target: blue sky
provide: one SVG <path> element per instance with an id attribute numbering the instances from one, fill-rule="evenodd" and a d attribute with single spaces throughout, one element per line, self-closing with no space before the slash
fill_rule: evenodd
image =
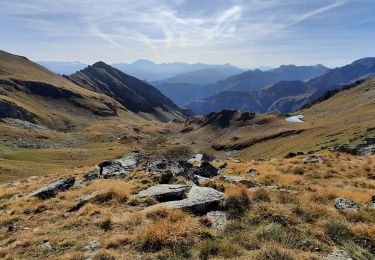
<path id="1" fill-rule="evenodd" d="M 276 66 L 282 64 L 307 65 L 321 63 L 332 67 L 346 64 L 356 59 L 368 56 L 375 56 L 375 0 L 136 0 L 0 0 L 0 49 L 29 57 L 33 60 L 66 61 L 78 61 L 90 63 L 100 60 L 110 63 L 129 62 L 142 58 L 158 62 L 184 61 L 191 63 L 199 62 L 215 64 L 229 63 L 244 67 L 265 66 Z"/>

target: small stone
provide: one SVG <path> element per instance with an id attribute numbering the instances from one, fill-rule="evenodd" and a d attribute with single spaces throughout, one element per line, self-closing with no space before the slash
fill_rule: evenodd
<path id="1" fill-rule="evenodd" d="M 221 211 L 212 211 L 207 213 L 207 217 L 212 221 L 211 227 L 215 229 L 224 229 L 227 221 L 225 212 Z"/>
<path id="2" fill-rule="evenodd" d="M 100 248 L 101 244 L 97 241 L 93 240 L 94 241 L 90 241 L 88 245 L 85 247 L 86 253 L 92 253 L 96 251 Z"/>
<path id="3" fill-rule="evenodd" d="M 43 240 L 42 244 L 43 248 L 47 250 L 51 250 L 52 248 L 52 247 L 49 241 L 47 240 Z"/>
<path id="4" fill-rule="evenodd" d="M 257 174 L 257 170 L 253 169 L 249 169 L 247 173 L 247 176 L 251 177 L 255 177 Z"/>

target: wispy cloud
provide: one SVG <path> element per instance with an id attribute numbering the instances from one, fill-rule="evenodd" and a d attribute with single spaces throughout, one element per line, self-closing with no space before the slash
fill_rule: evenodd
<path id="1" fill-rule="evenodd" d="M 308 19 L 314 16 L 318 15 L 336 8 L 343 5 L 347 3 L 347 0 L 338 0 L 334 2 L 325 6 L 318 8 L 303 14 L 299 16 L 294 20 L 292 24 L 296 24 L 303 21 Z"/>
<path id="2" fill-rule="evenodd" d="M 356 14 L 356 19 L 349 21 L 350 25 L 367 26 L 375 23 L 368 11 L 370 5 L 375 8 L 375 3 L 371 0 L 360 0 L 366 4 L 354 4 L 354 0 L 225 0 L 180 0 L 176 1 L 164 0 L 109 0 L 105 1 L 99 0 L 0 0 L 0 33 L 27 39 L 30 44 L 27 46 L 21 42 L 11 45 L 12 49 L 16 44 L 21 49 L 33 48 L 35 54 L 34 42 L 38 41 L 39 46 L 45 45 L 45 50 L 41 49 L 39 53 L 58 45 L 58 53 L 70 53 L 66 46 L 93 52 L 97 55 L 109 55 L 113 58 L 135 58 L 141 56 L 145 58 L 164 60 L 179 59 L 189 59 L 235 61 L 243 62 L 255 53 L 267 53 L 265 45 L 269 46 L 271 52 L 276 50 L 276 45 L 283 41 L 286 44 L 292 42 L 296 33 L 315 39 L 312 35 L 306 35 L 314 29 L 313 23 L 324 24 L 319 33 L 327 31 L 327 35 L 335 35 L 330 38 L 326 37 L 327 46 L 334 46 L 335 38 L 340 39 L 347 38 L 346 28 L 341 29 L 343 33 L 332 27 L 336 18 L 330 15 L 347 10 L 341 21 L 345 23 L 346 18 Z M 304 37 L 296 37 L 307 44 L 311 44 Z M 361 11 L 354 13 L 347 8 L 356 8 Z M 85 52 L 76 53 L 78 59 Z M 230 56 L 240 52 L 237 56 Z M 364 18 L 366 22 L 361 23 Z"/>

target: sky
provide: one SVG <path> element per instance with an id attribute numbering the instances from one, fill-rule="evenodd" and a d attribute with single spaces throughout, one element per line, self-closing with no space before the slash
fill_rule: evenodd
<path id="1" fill-rule="evenodd" d="M 332 67 L 344 65 L 363 57 L 375 56 L 375 0 L 104 0 L 0 0 L 0 49 L 27 57 L 35 61 L 78 61 L 90 64 L 100 60 L 110 63 L 130 63 L 139 59 L 147 59 L 159 63 L 179 61 L 194 63 L 222 64 L 229 63 L 242 67 L 267 66 L 277 66 L 283 64 L 307 65 L 322 64 Z"/>

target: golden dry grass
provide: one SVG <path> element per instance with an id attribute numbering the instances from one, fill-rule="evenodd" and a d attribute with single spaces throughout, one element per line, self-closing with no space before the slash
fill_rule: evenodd
<path id="1" fill-rule="evenodd" d="M 25 194 L 56 179 L 58 174 L 38 178 L 28 181 L 22 180 L 18 187 L 3 185 L 0 198 L 0 207 L 5 210 L 0 212 L 0 243 L 7 254 L 19 258 L 57 258 L 57 253 L 69 259 L 80 259 L 89 240 L 98 240 L 102 245 L 102 250 L 97 252 L 97 257 L 108 255 L 122 260 L 134 257 L 157 258 L 212 258 L 273 259 L 317 259 L 329 253 L 336 247 L 343 248 L 360 257 L 370 254 L 375 245 L 375 211 L 366 208 L 375 187 L 375 180 L 368 178 L 374 172 L 375 166 L 374 156 L 366 157 L 356 157 L 350 155 L 324 152 L 319 154 L 327 160 L 323 163 L 317 164 L 304 161 L 302 156 L 290 159 L 276 158 L 271 160 L 236 163 L 229 161 L 225 174 L 245 177 L 255 182 L 289 189 L 298 192 L 294 194 L 279 189 L 253 190 L 244 187 L 215 180 L 211 187 L 225 190 L 226 198 L 222 206 L 229 219 L 225 230 L 221 232 L 213 232 L 208 228 L 212 220 L 204 216 L 195 216 L 182 211 L 163 208 L 157 208 L 151 211 L 143 209 L 152 204 L 135 198 L 133 192 L 153 184 L 143 184 L 144 174 L 141 170 L 124 180 L 96 180 L 87 185 L 75 187 L 46 202 L 33 198 L 8 201 L 9 197 L 19 192 Z M 339 213 L 333 206 L 333 200 L 337 197 L 351 198 L 362 207 L 358 212 Z M 75 205 L 82 195 L 97 194 L 98 198 L 82 207 L 78 212 L 67 213 L 67 209 Z M 41 238 L 50 241 L 54 251 L 42 250 Z M 256 177 L 247 177 L 248 168 L 257 169 Z M 88 168 L 84 171 L 78 169 L 74 173 L 79 179 Z M 303 174 L 293 174 L 295 168 L 303 170 Z M 14 224 L 15 229 L 9 233 L 8 228 L 10 224 Z"/>

